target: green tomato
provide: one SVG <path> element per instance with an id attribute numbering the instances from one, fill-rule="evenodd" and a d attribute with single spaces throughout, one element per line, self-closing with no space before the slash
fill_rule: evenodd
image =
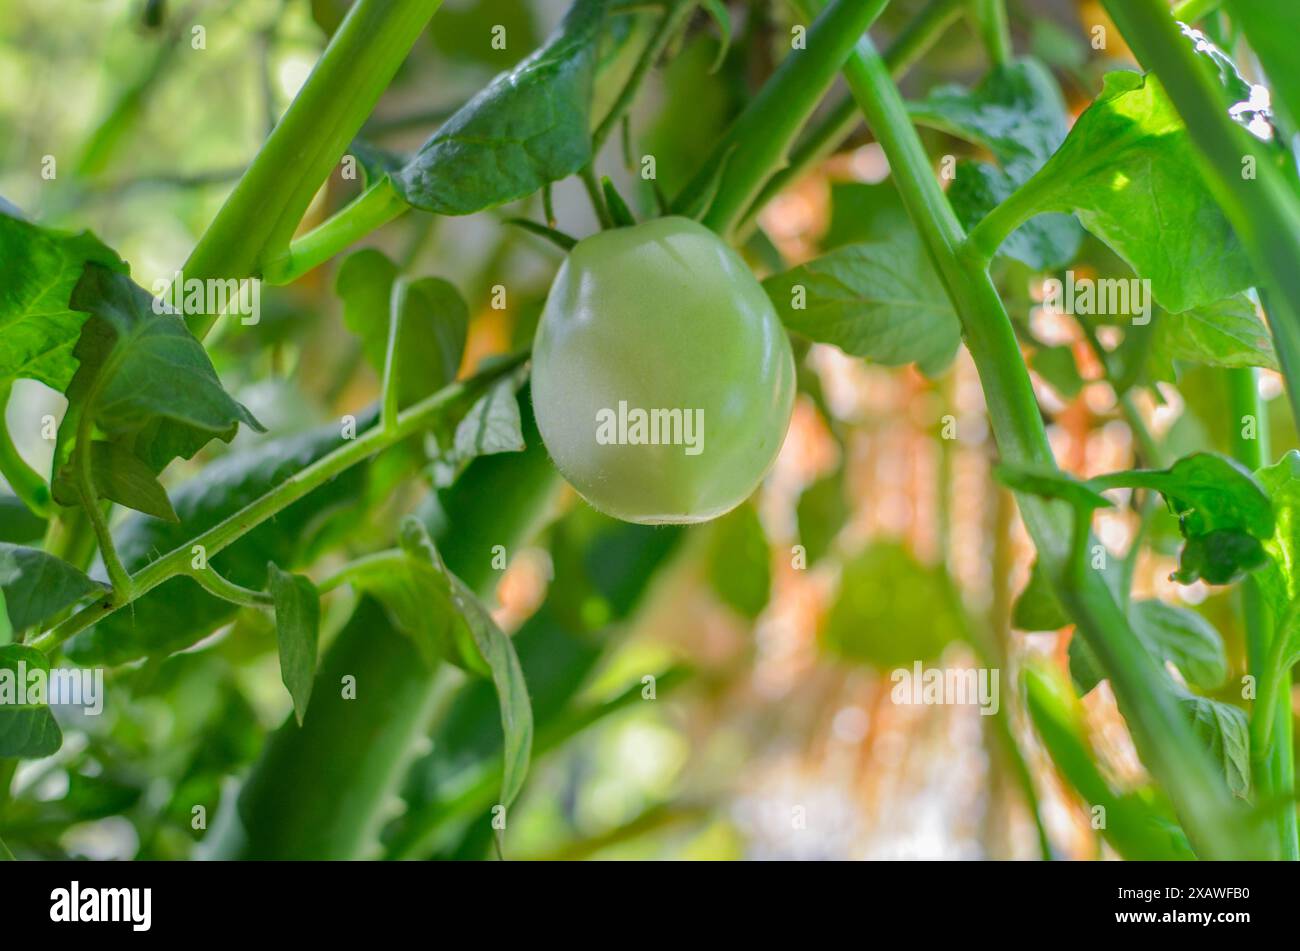
<path id="1" fill-rule="evenodd" d="M 576 244 L 563 264 L 550 291 L 533 346 L 532 390 L 537 422 L 546 447 L 563 476 L 593 507 L 623 520 L 651 524 L 696 522 L 718 517 L 753 493 L 779 452 L 792 415 L 796 372 L 789 340 L 764 290 L 736 253 L 714 233 L 690 219 L 671 217 L 597 234 Z"/>

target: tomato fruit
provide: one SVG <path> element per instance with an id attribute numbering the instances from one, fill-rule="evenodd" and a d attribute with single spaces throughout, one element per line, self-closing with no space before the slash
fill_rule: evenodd
<path id="1" fill-rule="evenodd" d="M 533 350 L 532 391 L 538 426 L 549 453 L 566 480 L 597 509 L 623 520 L 644 523 L 689 523 L 715 518 L 736 506 L 754 491 L 779 452 L 792 414 L 796 373 L 788 337 L 764 290 L 737 254 L 710 230 L 690 219 L 670 217 L 603 232 L 578 242 L 560 268 L 540 319 Z"/>

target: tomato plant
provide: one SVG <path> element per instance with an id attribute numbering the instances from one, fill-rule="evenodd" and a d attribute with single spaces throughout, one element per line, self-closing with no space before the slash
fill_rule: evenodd
<path id="1" fill-rule="evenodd" d="M 1034 830 L 1033 842 L 987 829 L 980 856 L 1298 859 L 1292 670 L 1300 655 L 1297 420 L 1300 416 L 1300 72 L 1282 41 L 1300 26 L 1289 0 L 1108 0 L 1070 5 L 994 0 L 572 0 L 565 10 L 524 0 L 356 0 L 101 4 L 77 24 L 25 0 L 0 15 L 0 55 L 19 78 L 0 103 L 0 379 L 0 857 L 424 858 L 907 854 L 907 833 L 876 806 L 909 788 L 873 755 L 904 735 L 935 761 L 988 765 L 941 770 Z M 858 832 L 791 839 L 767 807 L 803 775 L 843 792 Z M 55 108 L 29 38 L 81 31 L 58 55 L 68 88 Z M 970 714 L 985 730 L 923 730 L 915 724 Z M 939 855 L 971 855 L 951 822 Z"/>

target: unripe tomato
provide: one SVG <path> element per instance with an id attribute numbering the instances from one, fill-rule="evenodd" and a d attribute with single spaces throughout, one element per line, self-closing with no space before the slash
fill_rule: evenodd
<path id="1" fill-rule="evenodd" d="M 559 270 L 540 319 L 533 350 L 532 392 L 538 426 L 549 453 L 564 477 L 597 509 L 624 520 L 645 523 L 685 523 L 708 520 L 729 511 L 753 492 L 779 452 L 792 414 L 796 373 L 789 340 L 766 294 L 739 256 L 710 230 L 687 218 L 667 217 L 630 227 L 604 231 L 577 243 Z"/>

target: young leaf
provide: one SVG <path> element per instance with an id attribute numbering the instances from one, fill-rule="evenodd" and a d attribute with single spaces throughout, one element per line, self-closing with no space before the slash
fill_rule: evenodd
<path id="1" fill-rule="evenodd" d="M 936 658 L 947 644 L 964 636 L 966 625 L 963 610 L 949 579 L 942 571 L 920 564 L 905 548 L 894 542 L 877 542 L 844 566 L 838 598 L 830 610 L 822 636 L 823 646 L 833 655 L 869 664 L 882 671 Z"/>
<path id="2" fill-rule="evenodd" d="M 397 367 L 399 407 L 405 407 L 455 380 L 464 349 L 469 319 L 468 307 L 455 287 L 443 279 L 430 277 L 408 283 L 405 295 Z M 365 357 L 377 373 L 383 373 L 389 332 L 391 297 L 399 269 L 381 251 L 366 248 L 350 255 L 340 267 L 335 286 L 344 306 L 344 322 L 361 340 Z"/>
<path id="3" fill-rule="evenodd" d="M 1223 774 L 1229 789 L 1236 795 L 1246 799 L 1250 790 L 1249 726 L 1246 714 L 1239 708 L 1226 703 L 1180 691 L 1178 701 L 1190 719 L 1195 733 L 1204 742 Z"/>
<path id="4" fill-rule="evenodd" d="M 960 329 L 949 299 L 913 231 L 898 231 L 890 241 L 845 245 L 805 264 L 764 280 L 764 287 L 786 327 L 815 341 L 832 344 L 850 355 L 864 357 L 889 367 L 916 362 L 924 374 L 936 375 L 952 361 L 960 341 Z"/>
<path id="5" fill-rule="evenodd" d="M 442 125 L 401 170 L 392 174 L 393 185 L 410 205 L 440 214 L 463 215 L 516 200 L 581 169 L 591 159 L 590 112 L 596 45 L 606 0 L 576 0 L 561 24 L 543 47 L 507 72 L 501 74 Z"/>
<path id="6" fill-rule="evenodd" d="M 976 89 L 967 91 L 955 86 L 936 89 L 923 101 L 909 107 L 914 119 L 986 148 L 998 162 L 998 166 L 966 160 L 958 163 L 947 195 L 964 226 L 971 227 L 1037 172 L 1067 137 L 1066 108 L 1061 92 L 1050 72 L 1036 60 L 1025 58 L 994 68 Z M 1068 215 L 1050 214 L 1030 219 L 1006 240 L 1000 252 L 1040 269 L 1064 265 L 1076 254 L 1082 234 L 1078 222 Z"/>
<path id="7" fill-rule="evenodd" d="M 1184 457 L 1165 470 L 1134 470 L 1104 475 L 1090 481 L 1099 488 L 1142 487 L 1160 491 L 1172 513 L 1178 516 L 1180 529 L 1186 541 L 1174 579 L 1187 585 L 1202 577 L 1211 584 L 1226 584 L 1266 562 L 1262 543 L 1274 533 L 1274 516 L 1268 494 L 1251 473 L 1234 460 L 1215 453 L 1200 452 Z"/>
<path id="8" fill-rule="evenodd" d="M 100 593 L 103 588 L 67 562 L 40 550 L 0 542 L 0 588 L 3 592 L 9 621 L 13 629 L 20 632 L 40 624 L 87 596 Z"/>
<path id="9" fill-rule="evenodd" d="M 62 746 L 62 731 L 42 696 L 36 704 L 28 696 L 25 703 L 19 705 L 18 684 L 27 682 L 27 673 L 35 668 L 45 672 L 47 683 L 50 668 L 49 661 L 44 653 L 23 645 L 11 644 L 0 648 L 0 758 L 38 759 L 54 754 Z"/>
<path id="10" fill-rule="evenodd" d="M 1154 297 L 1165 308 L 1175 313 L 1220 301 L 1254 283 L 1245 251 L 1200 176 L 1195 151 L 1183 122 L 1155 76 L 1113 71 L 1105 76 L 1103 92 L 1078 119 L 1060 148 L 1024 188 L 1023 197 L 1031 200 L 1022 218 L 1041 211 L 1074 212 L 1086 229 L 1104 241 L 1143 278 L 1150 280 Z"/>
<path id="11" fill-rule="evenodd" d="M 0 208 L 0 261 L 4 262 L 5 279 L 0 286 L 0 388 L 15 378 L 33 378 L 60 392 L 66 389 L 78 365 L 72 353 L 87 315 L 69 308 L 69 299 L 88 261 L 125 273 L 127 266 L 116 254 L 88 231 L 73 233 L 44 229 Z"/>
<path id="12" fill-rule="evenodd" d="M 320 606 L 319 594 L 310 579 L 283 571 L 273 563 L 267 565 L 269 591 L 274 601 L 278 648 L 282 681 L 292 697 L 295 716 L 301 725 L 306 712 L 315 675 L 319 634 Z"/>
<path id="13" fill-rule="evenodd" d="M 766 535 L 756 509 L 752 504 L 746 503 L 716 521 L 713 528 L 709 560 L 709 578 L 713 589 L 724 602 L 744 617 L 752 620 L 758 616 L 769 601 L 771 585 L 771 557 Z"/>

